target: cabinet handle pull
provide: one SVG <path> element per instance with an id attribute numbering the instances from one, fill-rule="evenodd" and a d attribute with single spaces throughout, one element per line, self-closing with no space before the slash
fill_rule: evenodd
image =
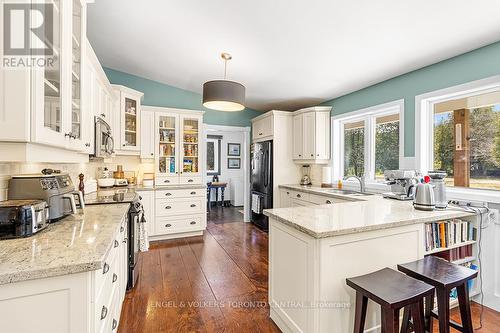
<path id="1" fill-rule="evenodd" d="M 165 196 L 171 196 L 173 194 L 169 193 L 165 193 Z"/>
<path id="2" fill-rule="evenodd" d="M 302 155 L 300 154 L 297 156 L 302 157 Z"/>
<path id="3" fill-rule="evenodd" d="M 191 221 L 190 223 L 191 225 L 195 225 L 197 223 L 195 221 Z"/>
<path id="4" fill-rule="evenodd" d="M 194 181 L 193 179 L 189 179 L 188 182 L 190 182 L 190 183 Z"/>
<path id="5" fill-rule="evenodd" d="M 166 224 L 165 227 L 169 228 L 170 226 L 171 228 L 171 224 Z"/>
<path id="6" fill-rule="evenodd" d="M 104 263 L 103 272 L 103 274 L 106 274 L 109 270 L 110 266 L 108 265 L 110 264 Z"/>
<path id="7" fill-rule="evenodd" d="M 105 319 L 108 313 L 108 308 L 107 310 L 106 306 L 103 306 L 101 312 L 101 320 Z"/>
<path id="8" fill-rule="evenodd" d="M 90 147 L 90 143 L 85 143 L 86 148 L 87 147 Z"/>
<path id="9" fill-rule="evenodd" d="M 192 208 L 197 206 L 195 205 L 197 204 L 191 204 L 190 207 L 192 207 Z"/>
<path id="10" fill-rule="evenodd" d="M 153 154 L 155 153 L 150 153 L 151 156 L 155 155 Z"/>
<path id="11" fill-rule="evenodd" d="M 263 135 L 263 133 L 259 133 L 259 136 Z"/>
<path id="12" fill-rule="evenodd" d="M 105 118 L 107 116 L 103 113 L 101 113 L 101 117 Z"/>
<path id="13" fill-rule="evenodd" d="M 171 209 L 171 206 L 166 206 L 165 209 Z"/>
<path id="14" fill-rule="evenodd" d="M 301 195 L 299 194 L 296 195 L 297 198 L 301 198 Z"/>
<path id="15" fill-rule="evenodd" d="M 123 243 L 127 243 L 128 239 L 126 238 L 124 238 L 123 241 Z"/>
<path id="16" fill-rule="evenodd" d="M 286 194 L 289 195 L 291 193 L 287 191 Z"/>
<path id="17" fill-rule="evenodd" d="M 113 319 L 112 328 L 112 330 L 116 329 L 118 323 L 117 323 L 116 319 Z"/>
<path id="18" fill-rule="evenodd" d="M 317 154 L 318 157 L 321 155 Z"/>
<path id="19" fill-rule="evenodd" d="M 197 193 L 194 191 L 189 194 L 194 195 Z"/>
<path id="20" fill-rule="evenodd" d="M 311 154 L 311 157 L 315 156 L 313 155 L 315 154 Z"/>
<path id="21" fill-rule="evenodd" d="M 114 272 L 113 274 L 112 283 L 116 282 L 118 277 L 117 276 Z"/>
<path id="22" fill-rule="evenodd" d="M 114 242 L 114 248 L 118 247 L 119 245 L 119 243 L 116 239 Z"/>
<path id="23" fill-rule="evenodd" d="M 127 145 L 125 144 L 121 145 L 124 147 Z"/>
<path id="24" fill-rule="evenodd" d="M 164 183 L 170 183 L 170 180 L 164 180 Z"/>
<path id="25" fill-rule="evenodd" d="M 142 196 L 139 195 L 139 200 L 142 200 L 143 199 Z"/>
<path id="26" fill-rule="evenodd" d="M 124 231 L 124 227 L 122 225 L 120 228 L 120 232 L 123 232 Z"/>
<path id="27" fill-rule="evenodd" d="M 326 204 L 331 204 L 332 202 L 330 200 L 326 200 Z"/>

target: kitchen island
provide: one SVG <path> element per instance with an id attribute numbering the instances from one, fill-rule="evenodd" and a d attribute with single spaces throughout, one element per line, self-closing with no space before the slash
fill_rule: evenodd
<path id="1" fill-rule="evenodd" d="M 345 284 L 345 278 L 360 275 L 422 258 L 427 254 L 425 243 L 425 224 L 431 222 L 458 219 L 476 222 L 476 214 L 459 209 L 451 209 L 427 212 L 415 210 L 410 202 L 385 199 L 378 195 L 360 197 L 329 194 L 342 200 L 338 203 L 273 209 L 263 211 L 269 218 L 269 300 L 271 317 L 283 332 L 330 332 L 341 333 L 353 331 L 354 313 L 354 291 Z M 380 332 L 380 312 L 378 307 L 369 303 L 365 328 L 365 332 Z M 325 190 L 317 190 L 318 194 Z"/>
<path id="2" fill-rule="evenodd" d="M 84 210 L 51 224 L 45 229 L 30 237 L 0 241 L 0 310 L 3 332 L 64 332 L 109 332 L 116 330 L 119 320 L 121 306 L 125 293 L 127 278 L 127 247 L 126 238 L 128 204 L 124 204 L 87 206 Z"/>

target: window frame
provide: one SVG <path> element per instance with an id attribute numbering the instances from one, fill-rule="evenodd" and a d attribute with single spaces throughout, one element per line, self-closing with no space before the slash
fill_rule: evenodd
<path id="1" fill-rule="evenodd" d="M 500 75 L 490 77 L 438 90 L 415 96 L 415 168 L 424 174 L 433 169 L 434 157 L 434 108 L 435 104 L 457 99 L 468 98 L 476 95 L 499 91 L 500 89 Z M 461 200 L 470 200 L 470 195 L 473 194 L 475 200 L 491 202 L 500 202 L 500 190 L 457 187 L 447 187 L 447 193 L 453 198 Z"/>
<path id="2" fill-rule="evenodd" d="M 369 107 L 346 113 L 332 117 L 332 152 L 338 151 L 338 154 L 332 154 L 332 161 L 331 165 L 333 174 L 333 179 L 342 179 L 344 176 L 344 134 L 345 124 L 360 121 L 364 121 L 365 130 L 364 145 L 364 167 L 365 171 L 364 175 L 366 183 L 377 184 L 381 184 L 375 180 L 375 155 L 376 151 L 375 147 L 376 123 L 376 118 L 395 114 L 399 114 L 399 164 L 401 165 L 404 154 L 404 99 L 398 100 Z"/>

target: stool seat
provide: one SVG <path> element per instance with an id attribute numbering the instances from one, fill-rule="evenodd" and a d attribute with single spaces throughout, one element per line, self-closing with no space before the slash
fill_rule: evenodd
<path id="1" fill-rule="evenodd" d="M 361 276 L 346 279 L 347 285 L 383 306 L 393 308 L 400 308 L 415 302 L 415 299 L 420 298 L 432 293 L 434 288 L 430 285 L 389 268 L 384 269 L 368 274 Z"/>
<path id="2" fill-rule="evenodd" d="M 451 263 L 441 258 L 433 256 L 428 256 L 422 259 L 405 264 L 398 265 L 398 270 L 410 276 L 434 286 L 444 288 L 454 288 L 473 278 L 477 277 L 478 272 L 469 268 Z"/>

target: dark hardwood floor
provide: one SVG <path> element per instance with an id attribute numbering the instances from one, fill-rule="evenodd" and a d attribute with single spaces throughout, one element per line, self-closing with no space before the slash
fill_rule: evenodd
<path id="1" fill-rule="evenodd" d="M 141 254 L 141 272 L 138 283 L 133 291 L 127 293 L 122 312 L 119 328 L 119 333 L 195 332 L 281 332 L 270 319 L 267 302 L 268 258 L 267 234 L 250 224 L 242 222 L 244 216 L 234 208 L 217 208 L 210 213 L 207 231 L 203 237 L 198 237 L 151 243 L 150 251 Z M 500 314 L 489 309 L 485 309 L 482 333 L 500 333 Z M 473 304 L 473 313 L 474 327 L 478 327 L 479 305 Z M 455 320 L 459 319 L 459 312 L 455 309 L 451 312 Z"/>

